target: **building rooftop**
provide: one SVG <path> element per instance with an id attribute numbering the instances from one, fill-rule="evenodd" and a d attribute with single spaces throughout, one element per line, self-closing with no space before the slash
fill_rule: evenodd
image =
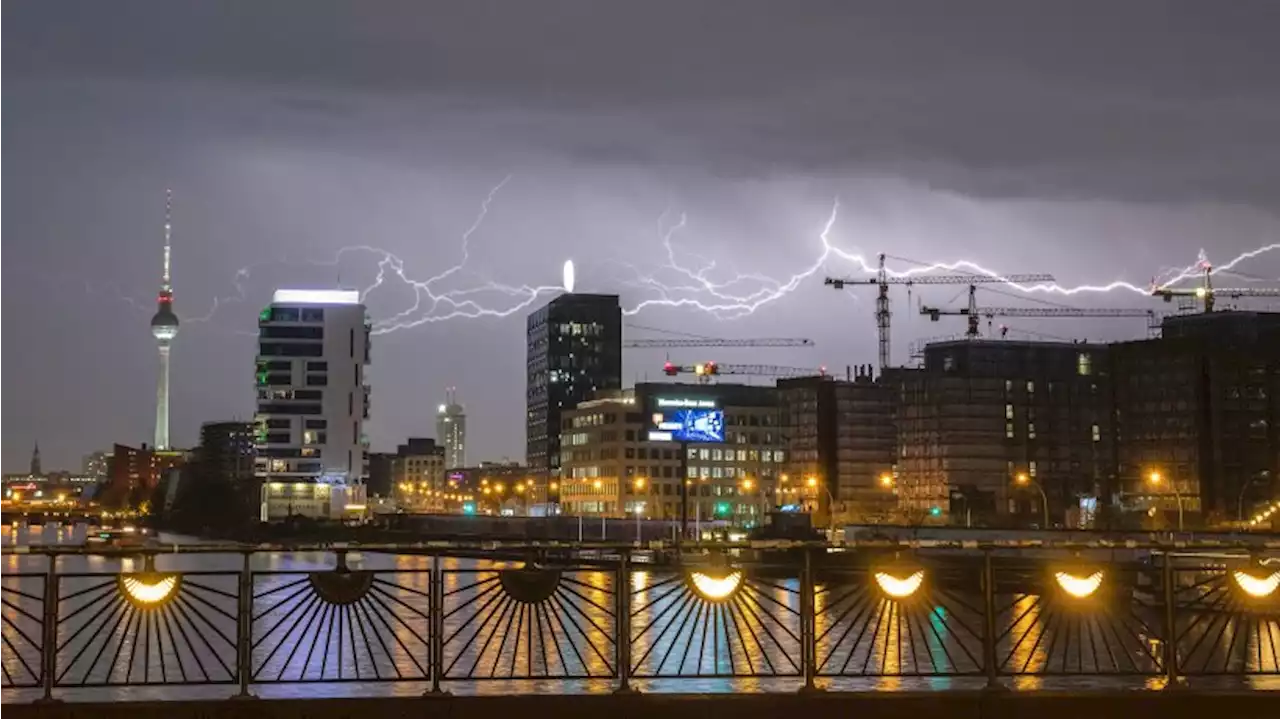
<path id="1" fill-rule="evenodd" d="M 318 304 L 341 305 L 356 305 L 360 303 L 360 294 L 358 290 L 324 290 L 302 289 L 277 289 L 273 296 L 273 303 L 280 304 Z"/>

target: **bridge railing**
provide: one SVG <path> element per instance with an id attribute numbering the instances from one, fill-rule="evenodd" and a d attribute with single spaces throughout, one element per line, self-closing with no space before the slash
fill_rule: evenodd
<path id="1" fill-rule="evenodd" d="M 68 549 L 49 549 L 44 571 L 7 573 L 1 582 L 4 688 L 39 690 L 45 700 L 88 687 L 225 685 L 248 697 L 256 686 L 285 683 L 415 683 L 430 693 L 469 683 L 500 681 L 581 682 L 594 691 L 710 678 L 772 680 L 808 689 L 853 678 L 974 677 L 996 687 L 1009 678 L 1058 676 L 1145 677 L 1170 683 L 1210 675 L 1280 674 L 1280 561 L 1274 547 L 1099 546 L 971 547 L 872 543 L 856 546 L 775 543 L 710 547 L 673 555 L 667 547 L 527 545 L 308 547 L 308 561 L 327 556 L 325 569 L 265 569 L 254 565 L 300 548 L 182 547 L 168 553 L 115 550 L 95 553 L 133 557 L 139 571 L 61 571 Z M 174 555 L 231 553 L 238 570 L 192 571 L 164 568 Z M 389 556 L 394 566 L 383 569 L 355 565 L 352 552 Z"/>

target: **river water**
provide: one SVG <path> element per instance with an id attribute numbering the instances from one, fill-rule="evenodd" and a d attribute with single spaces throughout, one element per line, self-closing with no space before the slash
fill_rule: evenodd
<path id="1" fill-rule="evenodd" d="M 308 697 L 423 693 L 430 688 L 428 656 L 430 573 L 432 557 L 352 552 L 348 567 L 371 571 L 368 588 L 325 579 L 337 561 L 331 552 L 273 552 L 253 555 L 253 694 L 266 697 Z M 57 695 L 80 700 L 224 697 L 235 693 L 236 596 L 242 557 L 217 554 L 161 554 L 154 569 L 184 573 L 173 600 L 158 611 L 135 611 L 113 575 L 143 570 L 141 560 L 69 555 L 58 560 L 60 608 Z M 524 580 L 499 571 L 517 566 L 485 560 L 442 558 L 445 689 L 456 694 L 603 693 L 615 688 L 616 573 L 586 566 Z M 632 572 L 629 619 L 634 685 L 647 692 L 721 692 L 794 691 L 800 684 L 800 585 L 785 572 L 747 576 L 728 602 L 708 602 L 678 570 L 656 569 Z M 836 690 L 946 690 L 982 687 L 982 596 L 939 586 L 913 602 L 892 602 L 870 587 L 867 576 L 852 576 L 815 587 L 818 684 Z M 1012 594 L 997 597 L 997 660 L 1004 684 L 1014 689 L 1159 688 L 1159 611 L 1130 604 L 1098 616 L 1073 610 L 1048 596 Z M 1280 631 L 1275 612 L 1251 621 L 1232 620 L 1219 606 L 1180 624 L 1183 665 L 1207 672 L 1220 668 L 1275 674 Z M 20 575 L 47 571 L 46 557 L 4 553 L 4 701 L 28 701 L 40 690 L 9 687 L 35 677 L 42 577 Z M 4 529 L 3 547 L 83 544 L 85 527 L 55 525 Z M 1280 689 L 1275 676 L 1192 680 L 1197 687 Z M 172 686 L 176 681 L 225 681 L 217 686 Z M 161 534 L 164 543 L 191 544 L 199 540 Z M 92 686 L 144 682 L 169 686 Z"/>

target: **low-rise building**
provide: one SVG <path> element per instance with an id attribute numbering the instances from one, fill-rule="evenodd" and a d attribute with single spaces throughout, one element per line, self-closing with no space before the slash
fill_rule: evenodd
<path id="1" fill-rule="evenodd" d="M 613 517 L 636 516 L 653 519 L 721 520 L 745 526 L 756 525 L 767 510 L 779 504 L 778 485 L 785 456 L 778 421 L 776 388 L 728 384 L 641 383 L 631 390 L 606 393 L 564 412 L 560 432 L 562 475 L 558 491 L 562 514 Z M 689 494 L 681 493 L 684 480 Z"/>

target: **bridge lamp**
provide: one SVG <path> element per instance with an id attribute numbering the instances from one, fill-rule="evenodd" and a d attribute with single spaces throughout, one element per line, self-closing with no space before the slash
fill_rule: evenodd
<path id="1" fill-rule="evenodd" d="M 1098 570 L 1091 573 L 1064 571 L 1058 571 L 1054 573 L 1054 577 L 1059 587 L 1070 596 L 1080 599 L 1086 598 L 1094 594 L 1101 585 L 1104 578 L 1104 571 Z"/>
<path id="2" fill-rule="evenodd" d="M 696 593 L 708 601 L 717 602 L 724 601 L 733 595 L 740 587 L 743 576 L 741 571 L 731 570 L 725 569 L 717 570 L 695 571 L 690 573 L 689 580 Z"/>
<path id="3" fill-rule="evenodd" d="M 168 600 L 174 593 L 180 583 L 179 575 L 121 575 L 119 582 L 119 587 L 129 601 L 141 608 L 154 607 Z"/>
<path id="4" fill-rule="evenodd" d="M 876 583 L 885 594 L 894 599 L 902 599 L 912 596 L 922 585 L 924 577 L 924 570 L 918 570 L 902 578 L 888 572 L 876 572 L 874 576 Z"/>
<path id="5" fill-rule="evenodd" d="M 1261 575 L 1256 568 L 1252 570 L 1237 570 L 1232 573 L 1233 578 L 1242 591 L 1251 597 L 1260 599 L 1271 596 L 1280 585 L 1280 571 L 1274 571 L 1268 575 Z"/>

